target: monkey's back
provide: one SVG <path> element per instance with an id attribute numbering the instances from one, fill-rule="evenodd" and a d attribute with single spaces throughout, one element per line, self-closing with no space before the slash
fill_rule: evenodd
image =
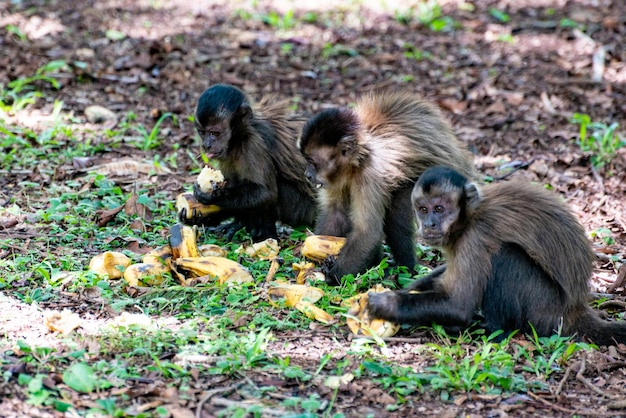
<path id="1" fill-rule="evenodd" d="M 578 220 L 557 194 L 543 189 L 537 186 L 517 181 L 512 181 L 504 183 L 493 184 L 482 187 L 480 203 L 473 213 L 472 218 L 474 225 L 489 242 L 479 243 L 466 242 L 467 245 L 479 245 L 498 250 L 501 243 L 513 243 L 518 245 L 556 282 L 568 293 L 573 304 L 585 303 L 588 292 L 588 284 L 592 271 L 593 252 L 584 229 Z M 571 254 L 575 257 L 565 257 L 564 254 Z"/>
<path id="2" fill-rule="evenodd" d="M 367 136 L 364 140 L 364 144 L 371 152 L 376 171 L 383 173 L 389 179 L 395 179 L 400 182 L 416 180 L 428 167 L 442 165 L 454 168 L 469 178 L 476 178 L 471 155 L 462 142 L 457 139 L 447 121 L 439 109 L 434 105 L 414 94 L 398 92 L 382 93 L 365 95 L 357 103 L 355 111 L 364 126 Z"/>
<path id="3" fill-rule="evenodd" d="M 304 224 L 313 225 L 316 213 L 315 193 L 312 186 L 305 178 L 306 161 L 296 146 L 296 140 L 305 120 L 294 117 L 289 117 L 286 112 L 286 101 L 280 101 L 264 98 L 256 108 L 256 116 L 263 129 L 271 131 L 271 134 L 263 136 L 267 146 L 267 150 L 277 168 L 276 172 L 284 180 L 278 184 L 279 204 L 279 219 L 292 225 Z"/>

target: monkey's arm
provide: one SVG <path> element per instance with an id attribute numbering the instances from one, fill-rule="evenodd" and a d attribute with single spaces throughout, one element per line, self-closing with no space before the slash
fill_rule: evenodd
<path id="1" fill-rule="evenodd" d="M 225 187 L 216 189 L 211 193 L 206 193 L 202 191 L 197 183 L 194 183 L 194 195 L 199 202 L 206 205 L 210 204 L 218 206 L 223 210 L 248 210 L 266 206 L 276 201 L 277 197 L 276 188 L 266 185 L 249 181 L 235 181 L 229 180 Z"/>
<path id="2" fill-rule="evenodd" d="M 344 237 L 350 232 L 350 222 L 347 213 L 348 209 L 332 206 L 322 211 L 318 217 L 315 230 L 316 234 L 321 235 L 327 235 Z"/>

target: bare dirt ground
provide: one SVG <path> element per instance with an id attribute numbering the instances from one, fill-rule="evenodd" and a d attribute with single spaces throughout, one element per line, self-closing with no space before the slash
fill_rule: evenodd
<path id="1" fill-rule="evenodd" d="M 393 9 L 407 11 L 409 4 L 389 2 L 385 9 L 377 2 L 350 7 L 326 0 L 307 10 L 303 4 L 260 1 L 254 9 L 248 2 L 172 1 L 157 2 L 110 0 L 77 2 L 52 0 L 5 2 L 0 7 L 0 84 L 34 74 L 39 67 L 55 58 L 70 61 L 72 72 L 56 74 L 63 85 L 57 90 L 42 85 L 45 94 L 34 107 L 13 117 L 11 122 L 34 128 L 52 112 L 54 100 L 63 100 L 65 110 L 84 120 L 84 108 L 95 103 L 122 115 L 132 111 L 148 127 L 165 111 L 177 116 L 180 127 L 164 124 L 168 141 L 142 154 L 133 148 L 104 149 L 98 157 L 103 162 L 126 156 L 150 160 L 157 154 L 165 161 L 175 145 L 197 155 L 198 143 L 189 120 L 197 98 L 207 86 L 221 81 L 239 86 L 256 99 L 267 93 L 292 100 L 297 112 L 308 116 L 326 106 L 351 103 L 359 94 L 374 89 L 400 89 L 418 92 L 442 107 L 459 137 L 472 148 L 481 173 L 497 179 L 509 175 L 549 185 L 566 199 L 588 231 L 606 230 L 614 242 L 608 244 L 598 236 L 591 237 L 598 256 L 591 290 L 612 293 L 618 303 L 624 300 L 624 283 L 615 283 L 626 252 L 626 148 L 608 164 L 595 170 L 588 155 L 577 146 L 578 126 L 569 122 L 574 113 L 588 114 L 593 121 L 626 125 L 626 3 L 618 0 L 492 0 L 472 2 L 474 11 L 459 8 L 460 1 L 440 1 L 444 14 L 460 24 L 457 30 L 436 32 L 415 20 L 403 23 L 394 17 Z M 612 402 L 626 397 L 626 347 L 619 346 L 585 354 L 558 396 L 520 395 L 514 400 L 497 397 L 468 397 L 446 404 L 426 395 L 396 412 L 385 411 L 386 395 L 382 389 L 356 383 L 340 393 L 336 408 L 348 416 L 458 416 L 517 416 L 626 415 L 625 411 L 608 409 Z M 303 362 L 317 362 L 317 347 L 333 347 L 342 356 L 345 352 L 333 335 L 283 336 L 271 350 L 288 351 Z M 61 166 L 52 179 L 40 172 L 7 172 L 0 175 L 0 199 L 26 197 L 19 182 L 38 181 L 46 184 L 67 179 L 76 174 Z M 318 21 L 278 30 L 257 16 L 273 9 L 284 14 L 293 8 L 299 17 L 314 9 Z M 161 188 L 175 196 L 189 178 L 190 161 L 180 152 L 172 175 L 162 178 Z M 390 355 L 411 364 L 410 343 L 390 342 Z M 1 403 L 24 416 L 47 413 L 28 410 L 18 398 Z M 0 314 L 0 324 L 8 338 L 27 334 L 25 329 L 11 330 Z M 1 297 L 0 311 L 22 309 L 13 299 Z M 492 7 L 507 13 L 511 20 L 503 24 L 488 13 Z M 206 404 L 204 416 L 214 416 L 223 406 Z M 16 25 L 30 40 L 24 41 L 5 28 Z M 126 34 L 125 39 L 113 40 L 104 34 L 111 29 Z M 107 142 L 95 125 L 91 140 Z M 197 387 L 229 384 L 207 380 Z M 578 29 L 562 23 L 570 20 L 582 25 Z M 252 375 L 250 379 L 262 383 L 266 377 Z"/>

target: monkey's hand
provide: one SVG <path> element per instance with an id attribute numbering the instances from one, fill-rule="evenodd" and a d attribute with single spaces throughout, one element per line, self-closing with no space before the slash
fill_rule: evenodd
<path id="1" fill-rule="evenodd" d="M 331 286 L 337 286 L 341 285 L 340 278 L 333 272 L 336 261 L 336 257 L 329 255 L 323 262 L 321 266 L 321 270 L 325 277 L 326 283 Z"/>
<path id="2" fill-rule="evenodd" d="M 203 191 L 199 185 L 198 182 L 194 182 L 193 187 L 193 194 L 197 201 L 205 205 L 213 204 L 219 198 L 224 195 L 224 188 L 217 188 L 208 193 Z"/>
<path id="3" fill-rule="evenodd" d="M 385 292 L 368 292 L 368 301 L 367 310 L 371 319 L 382 319 L 390 321 L 394 321 L 397 319 L 398 303 L 396 292 L 387 291 Z"/>

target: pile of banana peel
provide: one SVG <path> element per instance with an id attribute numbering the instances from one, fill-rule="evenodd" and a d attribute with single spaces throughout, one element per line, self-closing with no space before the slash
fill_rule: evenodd
<path id="1" fill-rule="evenodd" d="M 140 263 L 133 263 L 131 259 L 122 252 L 108 251 L 93 257 L 89 266 L 89 270 L 112 279 L 124 279 L 130 287 L 157 286 L 163 283 L 169 273 L 184 286 L 192 286 L 203 283 L 233 284 L 238 283 L 255 283 L 254 279 L 247 268 L 227 257 L 228 251 L 214 244 L 197 245 L 198 228 L 176 223 L 170 229 L 168 244 L 144 254 Z M 239 248 L 234 252 L 249 257 L 271 261 L 265 281 L 269 303 L 278 308 L 295 308 L 308 317 L 325 324 L 335 323 L 335 317 L 314 304 L 325 295 L 324 290 L 307 283 L 324 280 L 324 275 L 316 269 L 316 263 L 321 263 L 329 256 L 336 256 L 344 244 L 346 238 L 329 236 L 312 235 L 306 238 L 301 248 L 301 253 L 308 261 L 292 264 L 295 275 L 295 283 L 291 283 L 283 278 L 274 278 L 282 261 L 279 256 L 279 247 L 276 240 L 272 239 Z M 343 301 L 342 306 L 348 307 L 347 325 L 356 336 L 367 336 L 390 337 L 399 331 L 399 325 L 379 319 L 370 320 L 367 314 L 367 293 L 362 293 Z M 184 197 L 179 196 L 178 201 L 190 202 L 196 205 L 186 192 Z M 195 205 L 193 210 L 213 212 L 215 208 L 206 209 Z M 379 285 L 369 292 L 389 291 Z"/>

